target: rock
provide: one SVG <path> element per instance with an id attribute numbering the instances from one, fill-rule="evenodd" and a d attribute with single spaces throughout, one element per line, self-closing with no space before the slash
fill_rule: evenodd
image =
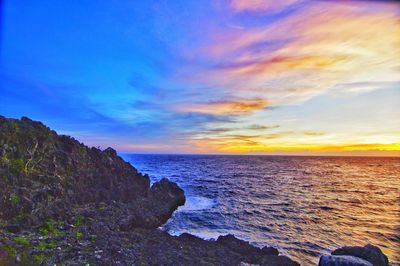
<path id="1" fill-rule="evenodd" d="M 251 245 L 246 241 L 238 239 L 232 235 L 228 234 L 228 235 L 218 237 L 216 242 L 220 245 L 222 245 L 239 254 L 242 256 L 242 261 L 254 264 L 267 265 L 299 265 L 293 261 L 286 257 L 280 256 L 278 250 L 272 247 L 263 247 L 262 249 L 255 247 Z"/>
<path id="2" fill-rule="evenodd" d="M 178 187 L 177 183 L 170 182 L 168 179 L 164 178 L 158 182 L 154 183 L 150 190 L 148 197 L 141 201 L 140 204 L 141 208 L 137 208 L 129 212 L 129 216 L 121 221 L 119 228 L 123 231 L 131 230 L 134 228 L 157 228 L 166 222 L 177 208 L 185 203 L 185 198 L 184 191 Z"/>
<path id="3" fill-rule="evenodd" d="M 259 256 L 266 255 L 277 255 L 279 254 L 278 250 L 272 247 L 263 247 L 262 249 L 254 247 L 255 246 L 250 245 L 248 241 L 241 240 L 230 234 L 223 236 L 219 236 L 217 240 L 217 243 L 228 247 L 232 250 L 241 254 L 247 255 L 252 254 L 261 255 Z"/>
<path id="4" fill-rule="evenodd" d="M 363 259 L 370 262 L 371 263 L 375 266 L 388 266 L 389 262 L 387 256 L 381 251 L 379 247 L 374 246 L 370 244 L 368 244 L 363 247 L 359 246 L 352 246 L 344 247 L 337 249 L 330 254 L 335 255 L 344 255 L 355 256 Z"/>
<path id="5" fill-rule="evenodd" d="M 12 233 L 17 233 L 21 231 L 21 226 L 20 226 L 16 224 L 10 224 L 6 226 L 5 225 L 5 230 Z"/>
<path id="6" fill-rule="evenodd" d="M 270 256 L 266 256 L 262 257 L 262 258 L 259 265 L 264 266 L 300 266 L 300 264 L 296 262 L 285 256 L 280 256 L 268 255 Z"/>
<path id="7" fill-rule="evenodd" d="M 159 220 L 159 226 L 167 221 L 171 217 L 172 213 L 176 210 L 178 206 L 181 206 L 185 204 L 185 197 L 184 192 L 176 183 L 172 182 L 165 178 L 163 178 L 158 182 L 154 183 L 150 189 L 149 198 L 152 201 L 149 203 L 152 214 Z"/>
<path id="8" fill-rule="evenodd" d="M 110 147 L 107 148 L 103 151 L 110 156 L 112 157 L 116 157 L 117 155 L 116 151 L 112 148 Z"/>
<path id="9" fill-rule="evenodd" d="M 346 255 L 324 255 L 320 258 L 318 266 L 373 266 L 373 264 L 368 261 L 365 260 L 358 257 Z"/>
<path id="10" fill-rule="evenodd" d="M 102 265 L 238 265 L 242 262 L 249 264 L 268 265 L 300 265 L 287 257 L 278 255 L 278 251 L 271 247 L 258 248 L 231 235 L 221 237 L 216 241 L 209 241 L 187 234 L 175 237 L 157 228 L 166 222 L 177 208 L 185 203 L 184 191 L 176 184 L 166 179 L 162 179 L 151 186 L 149 176 L 141 174 L 132 166 L 121 158 L 114 149 L 108 148 L 103 151 L 94 147 L 90 148 L 71 137 L 58 134 L 41 123 L 25 117 L 19 120 L 0 117 L 0 265 L 29 265 L 33 264 L 50 265 L 85 265 L 89 262 Z"/>
<path id="11" fill-rule="evenodd" d="M 173 205 L 184 205 L 185 201 L 184 191 L 180 188 L 179 187 L 176 183 L 172 182 L 165 178 L 163 178 L 158 182 L 154 183 L 151 189 L 150 193 L 152 197 L 156 200 L 160 202 L 162 201 L 166 201 Z"/>
<path id="12" fill-rule="evenodd" d="M 59 135 L 40 122 L 35 121 L 23 116 L 21 120 L 4 118 L 0 119 L 0 174 L 5 177 L 0 179 L 0 219 L 4 219 L 9 224 L 16 224 L 23 221 L 24 227 L 37 226 L 49 219 L 62 219 L 68 217 L 75 208 L 93 203 L 106 203 L 115 202 L 128 205 L 124 208 L 132 211 L 123 217 L 130 217 L 131 224 L 147 228 L 154 228 L 158 227 L 167 221 L 178 206 L 184 204 L 185 200 L 184 192 L 176 184 L 164 179 L 150 187 L 149 176 L 140 174 L 135 168 L 118 156 L 115 150 L 109 147 L 103 151 L 88 147 L 69 136 Z M 130 226 L 121 226 L 125 229 Z"/>

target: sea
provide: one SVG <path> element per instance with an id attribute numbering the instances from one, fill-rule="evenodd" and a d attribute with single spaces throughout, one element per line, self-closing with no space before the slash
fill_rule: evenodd
<path id="1" fill-rule="evenodd" d="M 216 239 L 219 235 L 232 234 L 239 238 L 261 247 L 266 245 L 275 247 L 283 254 L 305 265 L 317 265 L 320 256 L 344 245 L 364 245 L 370 243 L 379 247 L 389 258 L 392 265 L 400 265 L 400 158 L 353 157 L 252 156 L 232 155 L 172 155 L 122 154 L 122 156 L 141 172 L 149 175 L 152 183 L 166 177 L 184 189 L 187 200 L 185 205 L 179 208 L 162 228 L 174 236 L 187 232 L 205 239 Z"/>

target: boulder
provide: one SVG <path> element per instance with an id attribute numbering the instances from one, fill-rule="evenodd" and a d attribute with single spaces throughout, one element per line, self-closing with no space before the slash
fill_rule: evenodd
<path id="1" fill-rule="evenodd" d="M 241 255 L 244 261 L 256 264 L 267 265 L 298 265 L 296 264 L 290 264 L 294 262 L 284 256 L 285 261 L 283 261 L 283 257 L 277 256 L 280 254 L 276 248 L 270 247 L 257 248 L 257 247 L 250 245 L 248 241 L 241 240 L 230 234 L 218 237 L 216 242 L 220 245 L 224 246 L 233 251 Z M 278 261 L 282 262 L 282 264 L 279 264 Z"/>
<path id="2" fill-rule="evenodd" d="M 330 254 L 335 255 L 346 255 L 358 257 L 370 262 L 372 265 L 377 266 L 388 266 L 389 262 L 387 257 L 380 249 L 380 248 L 370 244 L 368 244 L 363 247 L 359 246 L 348 246 L 337 249 Z"/>
<path id="3" fill-rule="evenodd" d="M 158 182 L 154 183 L 151 188 L 148 197 L 141 201 L 136 208 L 132 208 L 129 212 L 129 216 L 121 221 L 120 226 L 120 230 L 127 231 L 136 228 L 157 228 L 166 222 L 177 208 L 185 203 L 185 197 L 184 192 L 176 183 L 172 182 L 165 178 L 163 178 Z"/>
<path id="4" fill-rule="evenodd" d="M 373 266 L 373 264 L 365 260 L 358 257 L 346 255 L 324 255 L 320 258 L 318 266 Z"/>
<path id="5" fill-rule="evenodd" d="M 263 255 L 278 255 L 279 253 L 277 249 L 272 247 L 263 247 L 262 249 L 255 247 L 251 245 L 247 241 L 241 240 L 230 234 L 222 236 L 218 236 L 217 243 L 228 247 L 232 250 L 236 252 L 241 254 L 248 255 L 253 254 L 262 256 Z"/>

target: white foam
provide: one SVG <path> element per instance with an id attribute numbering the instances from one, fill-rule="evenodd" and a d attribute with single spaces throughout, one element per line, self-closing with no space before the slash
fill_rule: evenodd
<path id="1" fill-rule="evenodd" d="M 215 206 L 215 201 L 212 199 L 204 197 L 198 196 L 193 196 L 195 197 L 188 196 L 186 199 L 185 205 L 179 208 L 178 210 L 184 212 L 196 211 L 200 210 L 209 209 Z"/>
<path id="2" fill-rule="evenodd" d="M 202 239 L 209 240 L 214 240 L 218 238 L 219 236 L 227 234 L 223 232 L 204 230 L 169 230 L 168 233 L 175 236 L 178 236 L 184 233 L 188 233 L 192 235 L 196 236 Z"/>
<path id="3" fill-rule="evenodd" d="M 220 236 L 225 234 L 221 232 L 220 232 L 204 230 L 200 230 L 198 231 L 191 231 L 190 233 L 198 237 L 207 240 L 216 239 Z"/>

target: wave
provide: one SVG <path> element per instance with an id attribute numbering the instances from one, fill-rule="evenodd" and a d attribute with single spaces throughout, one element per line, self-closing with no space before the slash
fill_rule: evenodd
<path id="1" fill-rule="evenodd" d="M 202 210 L 209 209 L 213 208 L 216 204 L 215 200 L 209 198 L 198 196 L 187 196 L 185 205 L 179 208 L 178 211 L 185 212 L 197 211 Z"/>

